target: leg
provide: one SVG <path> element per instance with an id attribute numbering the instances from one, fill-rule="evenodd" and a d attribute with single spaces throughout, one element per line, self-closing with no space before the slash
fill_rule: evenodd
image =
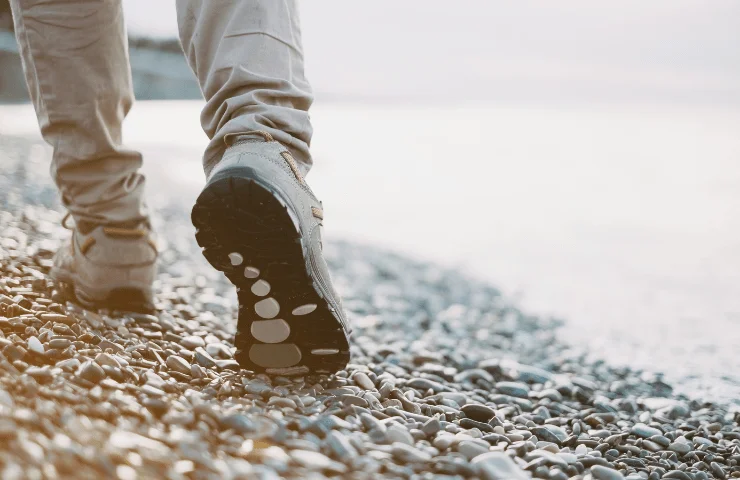
<path id="1" fill-rule="evenodd" d="M 30 95 L 34 104 L 43 137 L 54 148 L 51 173 L 60 190 L 63 204 L 76 219 L 101 224 L 141 221 L 145 216 L 143 201 L 144 177 L 137 172 L 141 164 L 141 155 L 121 147 L 121 124 L 134 101 L 122 9 L 120 0 L 89 0 L 76 2 L 31 0 L 11 0 L 16 33 Z"/>
<path id="2" fill-rule="evenodd" d="M 61 192 L 63 203 L 74 217 L 76 225 L 69 242 L 57 251 L 50 275 L 57 283 L 72 286 L 75 298 L 85 306 L 129 310 L 151 311 L 153 299 L 152 285 L 156 270 L 156 247 L 150 232 L 142 199 L 145 178 L 137 172 L 141 164 L 141 155 L 121 147 L 121 123 L 133 103 L 132 83 L 120 0 L 49 1 L 37 0 L 11 0 L 17 37 L 30 94 L 36 110 L 43 137 L 54 149 L 51 172 Z"/>
<path id="3" fill-rule="evenodd" d="M 188 59 L 199 80 L 207 102 L 201 118 L 204 129 L 212 140 L 203 160 L 208 180 L 191 213 L 198 241 L 208 262 L 223 272 L 237 287 L 239 302 L 235 358 L 244 369 L 280 375 L 336 372 L 349 361 L 349 325 L 339 297 L 334 289 L 322 251 L 323 207 L 303 178 L 311 164 L 308 149 L 312 130 L 307 111 L 313 99 L 303 72 L 303 59 L 295 0 L 178 0 L 181 40 Z"/>
<path id="4" fill-rule="evenodd" d="M 228 134 L 259 130 L 268 132 L 279 142 L 289 148 L 305 174 L 311 166 L 309 147 L 312 132 L 308 111 L 313 99 L 311 89 L 304 75 L 300 28 L 295 0 L 177 0 L 180 39 L 186 56 L 199 82 L 207 103 L 201 115 L 201 123 L 211 142 L 204 155 L 204 167 L 207 174 L 221 158 L 225 149 L 224 137 Z"/>

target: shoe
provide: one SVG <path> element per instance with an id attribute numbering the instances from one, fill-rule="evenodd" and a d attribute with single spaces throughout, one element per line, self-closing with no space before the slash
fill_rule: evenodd
<path id="1" fill-rule="evenodd" d="M 237 288 L 239 303 L 238 325 L 235 339 L 236 359 L 244 369 L 276 375 L 303 375 L 309 373 L 333 373 L 345 367 L 349 359 L 349 326 L 339 298 L 333 287 L 322 252 L 321 230 L 323 217 L 322 203 L 311 192 L 291 154 L 266 132 L 250 132 L 237 136 L 220 161 L 207 176 L 207 183 L 191 212 L 197 241 L 211 265 L 223 272 Z"/>
<path id="2" fill-rule="evenodd" d="M 70 240 L 56 252 L 50 274 L 51 278 L 67 292 L 73 294 L 78 303 L 87 308 L 94 309 L 104 308 L 110 310 L 149 313 L 153 312 L 153 282 L 156 275 L 157 250 L 150 227 L 145 223 L 133 226 L 108 226 L 92 224 L 88 222 L 79 222 L 75 225 Z"/>

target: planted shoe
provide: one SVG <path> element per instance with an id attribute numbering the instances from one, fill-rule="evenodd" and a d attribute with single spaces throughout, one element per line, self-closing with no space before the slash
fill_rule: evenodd
<path id="1" fill-rule="evenodd" d="M 153 291 L 152 286 L 156 273 L 157 250 L 149 226 L 145 224 L 134 226 L 103 226 L 80 222 L 73 230 L 71 237 L 56 253 L 50 275 L 54 281 L 70 289 L 80 304 L 91 309 L 105 308 L 111 310 L 139 312 L 151 312 L 153 308 Z"/>
<path id="2" fill-rule="evenodd" d="M 286 148 L 265 132 L 251 132 L 238 137 L 208 176 L 207 183 L 192 211 L 192 221 L 197 230 L 196 238 L 207 260 L 226 275 L 237 288 L 239 303 L 239 315 L 235 342 L 237 360 L 243 368 L 268 374 L 299 375 L 310 373 L 333 373 L 346 365 L 349 359 L 349 328 L 339 297 L 333 287 L 322 252 L 321 229 L 323 218 L 322 206 L 308 187 L 295 161 Z"/>

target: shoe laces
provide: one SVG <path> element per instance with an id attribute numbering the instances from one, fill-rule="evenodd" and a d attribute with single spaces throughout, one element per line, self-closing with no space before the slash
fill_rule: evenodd
<path id="1" fill-rule="evenodd" d="M 72 216 L 70 212 L 67 212 L 64 216 L 61 222 L 62 227 L 69 230 L 74 230 L 74 226 L 70 226 L 67 222 Z"/>
<path id="2" fill-rule="evenodd" d="M 132 222 L 109 225 L 103 225 L 83 220 L 79 221 L 74 220 L 70 212 L 67 212 L 60 223 L 65 229 L 72 230 L 79 230 L 84 234 L 88 233 L 98 227 L 102 227 L 104 234 L 114 237 L 138 238 L 147 236 L 149 232 L 147 221 L 143 227 L 141 222 Z M 74 225 L 70 226 L 68 222 L 71 217 L 74 221 Z"/>
<path id="3" fill-rule="evenodd" d="M 256 136 L 260 136 L 266 142 L 271 142 L 275 140 L 269 132 L 259 130 L 245 132 L 231 133 L 224 135 L 224 141 L 227 146 L 231 146 L 258 141 L 246 138 L 241 138 L 239 137 Z M 296 161 L 289 151 L 285 150 L 280 153 L 289 166 L 292 172 L 300 184 L 305 185 L 305 180 L 300 170 Z"/>

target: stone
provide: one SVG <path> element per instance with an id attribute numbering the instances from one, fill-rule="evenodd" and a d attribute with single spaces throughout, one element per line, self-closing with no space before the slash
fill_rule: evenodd
<path id="1" fill-rule="evenodd" d="M 485 405 L 479 404 L 474 404 L 470 403 L 461 407 L 462 412 L 469 418 L 479 422 L 487 422 L 495 416 L 495 411 L 491 408 Z"/>
<path id="2" fill-rule="evenodd" d="M 505 395 L 509 395 L 514 397 L 527 398 L 529 393 L 529 387 L 525 384 L 521 382 L 515 382 L 503 381 L 501 382 L 497 382 L 495 385 L 497 391 Z"/>
<path id="3" fill-rule="evenodd" d="M 437 432 L 441 430 L 441 424 L 438 418 L 435 417 L 430 419 L 424 423 L 421 429 L 424 434 L 428 436 L 434 436 Z"/>
<path id="4" fill-rule="evenodd" d="M 346 466 L 338 462 L 333 461 L 321 453 L 307 450 L 292 450 L 290 453 L 290 457 L 297 463 L 309 469 L 321 471 L 330 471 L 334 473 L 339 474 L 346 472 L 347 468 Z"/>
<path id="5" fill-rule="evenodd" d="M 692 450 L 691 446 L 689 444 L 681 442 L 672 442 L 668 447 L 668 449 L 681 455 L 683 455 L 687 453 Z"/>
<path id="6" fill-rule="evenodd" d="M 461 441 L 457 446 L 457 451 L 463 455 L 470 460 L 476 457 L 489 451 L 488 447 L 482 445 L 476 442 L 470 441 Z"/>
<path id="7" fill-rule="evenodd" d="M 31 335 L 27 342 L 27 346 L 28 350 L 42 355 L 45 351 L 44 347 L 37 337 Z"/>
<path id="8" fill-rule="evenodd" d="M 375 386 L 368 376 L 363 372 L 356 372 L 352 377 L 355 383 L 361 388 L 368 390 L 374 390 Z"/>
<path id="9" fill-rule="evenodd" d="M 393 458 L 405 463 L 423 462 L 427 462 L 431 460 L 431 455 L 412 446 L 401 442 L 393 442 L 391 451 Z"/>
<path id="10" fill-rule="evenodd" d="M 191 372 L 190 364 L 183 358 L 179 356 L 175 355 L 170 355 L 166 361 L 166 365 L 173 370 L 184 374 L 189 376 Z"/>
<path id="11" fill-rule="evenodd" d="M 387 438 L 392 442 L 397 442 L 404 443 L 408 445 L 414 445 L 414 439 L 406 428 L 396 424 L 391 424 L 393 425 L 388 426 L 386 434 Z"/>
<path id="12" fill-rule="evenodd" d="M 50 348 L 62 350 L 68 348 L 72 344 L 71 340 L 63 338 L 54 338 L 49 341 L 48 344 Z"/>
<path id="13" fill-rule="evenodd" d="M 195 349 L 194 356 L 195 361 L 200 365 L 205 368 L 217 368 L 217 363 L 203 348 L 199 347 Z"/>
<path id="14" fill-rule="evenodd" d="M 83 379 L 92 383 L 96 384 L 106 378 L 106 374 L 102 367 L 96 363 L 92 361 L 85 361 L 81 366 L 78 372 L 78 376 Z"/>
<path id="15" fill-rule="evenodd" d="M 653 436 L 661 435 L 664 433 L 657 428 L 651 427 L 643 423 L 637 423 L 631 428 L 631 432 L 641 438 L 647 439 Z"/>
<path id="16" fill-rule="evenodd" d="M 687 480 L 693 480 L 691 476 L 684 472 L 679 470 L 672 470 L 667 473 L 660 478 L 664 479 Z M 718 477 L 721 478 L 723 477 Z"/>
<path id="17" fill-rule="evenodd" d="M 183 338 L 180 343 L 183 347 L 189 350 L 194 350 L 199 347 L 205 347 L 205 342 L 203 338 L 199 336 L 190 335 Z"/>
<path id="18" fill-rule="evenodd" d="M 531 429 L 532 434 L 536 435 L 541 440 L 557 444 L 559 447 L 568 437 L 567 432 L 560 427 L 548 424 L 540 427 L 535 427 Z"/>
<path id="19" fill-rule="evenodd" d="M 624 477 L 622 473 L 616 470 L 602 466 L 598 465 L 591 467 L 591 473 L 593 478 L 597 480 L 624 480 Z"/>
<path id="20" fill-rule="evenodd" d="M 529 475 L 518 466 L 514 462 L 508 455 L 502 452 L 489 452 L 478 456 L 472 461 L 473 465 L 476 469 L 478 475 L 484 480 L 529 480 Z"/>
<path id="21" fill-rule="evenodd" d="M 243 434 L 253 432 L 257 430 L 257 425 L 245 415 L 235 413 L 221 418 L 220 421 L 220 425 L 224 428 L 231 429 L 240 434 Z"/>
<path id="22" fill-rule="evenodd" d="M 341 461 L 346 462 L 350 462 L 358 456 L 356 448 L 352 445 L 347 436 L 337 431 L 330 431 L 326 438 L 326 443 L 329 448 L 335 457 Z"/>

